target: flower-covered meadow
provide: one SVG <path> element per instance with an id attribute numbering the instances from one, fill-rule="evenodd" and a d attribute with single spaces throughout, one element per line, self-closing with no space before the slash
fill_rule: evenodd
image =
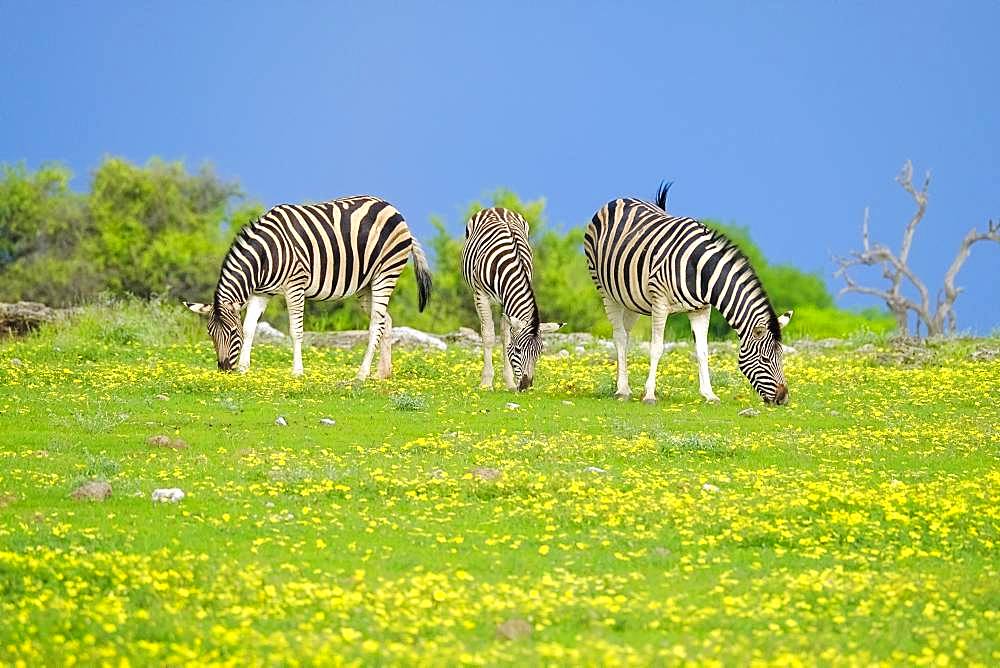
<path id="1" fill-rule="evenodd" d="M 393 379 L 352 384 L 360 352 L 306 350 L 304 379 L 289 377 L 290 351 L 260 345 L 248 375 L 218 374 L 208 340 L 149 346 L 139 342 L 92 341 L 77 347 L 37 337 L 0 346 L 0 663 L 17 665 L 126 664 L 650 664 L 697 663 L 997 665 L 1000 651 L 1000 358 L 972 353 L 997 341 L 941 343 L 915 360 L 894 352 L 889 344 L 802 348 L 786 360 L 791 406 L 763 407 L 739 373 L 731 347 L 719 344 L 711 357 L 718 406 L 701 401 L 690 348 L 678 348 L 663 357 L 658 406 L 613 400 L 613 362 L 605 351 L 542 358 L 532 392 L 479 391 L 480 358 L 476 352 L 396 351 Z M 104 502 L 74 501 L 69 492 L 87 480 L 107 480 L 114 493 Z M 179 486 L 188 496 L 177 504 L 151 502 L 152 489 Z M 646 362 L 638 352 L 632 358 L 633 387 L 640 386 Z M 497 629 L 510 620 L 525 620 L 528 631 L 512 634 Z M 168 435 L 178 447 L 154 447 L 149 436 Z M 750 405 L 761 412 L 751 418 L 736 414 Z"/>

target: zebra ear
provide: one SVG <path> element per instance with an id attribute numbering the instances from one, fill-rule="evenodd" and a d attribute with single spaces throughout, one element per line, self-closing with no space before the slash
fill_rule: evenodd
<path id="1" fill-rule="evenodd" d="M 211 312 L 212 306 L 209 304 L 183 301 L 184 305 L 193 312 L 203 316 L 207 315 Z"/>
<path id="2" fill-rule="evenodd" d="M 793 310 L 788 310 L 780 316 L 777 319 L 780 327 L 783 328 L 788 324 L 793 314 Z"/>
<path id="3" fill-rule="evenodd" d="M 515 334 L 519 333 L 525 326 L 525 323 L 519 319 L 515 317 L 511 316 L 509 320 L 512 332 Z"/>
<path id="4" fill-rule="evenodd" d="M 549 333 L 554 332 L 558 330 L 567 323 L 561 322 L 549 322 L 547 323 L 541 323 L 539 329 L 540 333 Z"/>

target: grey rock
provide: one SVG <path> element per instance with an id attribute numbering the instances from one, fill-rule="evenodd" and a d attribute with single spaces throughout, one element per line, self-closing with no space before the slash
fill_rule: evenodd
<path id="1" fill-rule="evenodd" d="M 604 474 L 608 471 L 599 467 L 593 466 L 587 466 L 584 470 L 589 473 L 600 474 Z"/>
<path id="2" fill-rule="evenodd" d="M 331 418 L 327 417 L 324 417 L 319 420 L 320 424 L 324 425 L 325 426 L 334 426 L 337 422 Z"/>
<path id="3" fill-rule="evenodd" d="M 23 335 L 35 330 L 43 324 L 55 321 L 60 315 L 59 311 L 37 302 L 19 302 L 15 303 L 0 303 L 0 335 Z"/>
<path id="4" fill-rule="evenodd" d="M 717 493 L 721 490 L 719 487 L 713 484 L 705 482 L 702 486 L 702 490 L 711 493 Z"/>
<path id="5" fill-rule="evenodd" d="M 533 627 L 527 620 L 519 618 L 512 618 L 498 625 L 496 629 L 496 638 L 510 641 L 515 641 L 530 637 L 533 631 Z"/>
<path id="6" fill-rule="evenodd" d="M 476 467 L 471 470 L 472 476 L 477 479 L 488 482 L 494 482 L 498 480 L 502 477 L 502 472 L 498 469 L 486 467 Z"/>
<path id="7" fill-rule="evenodd" d="M 72 498 L 78 501 L 104 501 L 112 495 L 112 489 L 110 484 L 105 481 L 91 481 L 81 485 L 70 494 Z"/>
<path id="8" fill-rule="evenodd" d="M 147 444 L 153 447 L 165 448 L 178 450 L 183 449 L 187 449 L 189 446 L 183 439 L 175 438 L 165 435 L 157 435 L 147 438 Z"/>
<path id="9" fill-rule="evenodd" d="M 748 407 L 738 412 L 738 415 L 742 417 L 755 417 L 760 415 L 760 411 L 752 407 Z"/>
<path id="10" fill-rule="evenodd" d="M 288 425 L 287 420 L 282 416 L 278 416 L 275 420 L 275 425 L 279 426 L 284 427 Z"/>

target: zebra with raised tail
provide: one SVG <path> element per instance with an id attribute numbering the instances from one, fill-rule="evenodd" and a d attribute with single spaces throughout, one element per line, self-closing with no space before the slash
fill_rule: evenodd
<path id="1" fill-rule="evenodd" d="M 368 345 L 356 378 L 367 379 L 376 349 L 380 347 L 378 374 L 383 380 L 391 375 L 391 318 L 387 310 L 390 297 L 409 257 L 413 258 L 419 294 L 419 309 L 423 311 L 432 290 L 432 279 L 423 249 L 412 235 L 402 215 L 390 204 L 373 196 L 355 196 L 309 205 L 278 205 L 240 230 L 224 259 L 212 304 L 184 302 L 192 311 L 208 316 L 208 331 L 214 343 L 220 371 L 248 370 L 256 325 L 271 296 L 284 293 L 289 315 L 289 325 L 293 346 L 293 375 L 302 375 L 303 310 L 306 300 L 329 300 L 358 295 L 363 308 L 370 313 Z M 247 313 L 241 325 L 240 314 L 245 305 Z"/>
<path id="2" fill-rule="evenodd" d="M 594 215 L 585 232 L 584 249 L 591 276 L 600 293 L 613 328 L 618 361 L 616 397 L 626 399 L 631 396 L 626 365 L 628 335 L 640 313 L 652 317 L 650 364 L 643 401 L 655 402 L 656 369 L 663 351 L 663 329 L 669 313 L 687 312 L 694 337 L 699 370 L 699 391 L 707 401 L 718 402 L 709 378 L 707 337 L 711 307 L 718 309 L 739 336 L 739 368 L 766 403 L 786 404 L 789 397 L 782 364 L 781 330 L 791 318 L 792 310 L 777 316 L 760 281 L 745 255 L 730 240 L 694 219 L 672 216 L 666 212 L 667 184 L 659 189 L 655 204 L 632 198 L 617 199 L 607 203 Z"/>
<path id="3" fill-rule="evenodd" d="M 496 337 L 491 304 L 499 303 L 501 307 L 500 327 L 503 347 L 503 379 L 508 390 L 525 390 L 532 385 L 536 363 L 541 351 L 541 334 L 559 329 L 565 323 L 541 323 L 532 285 L 532 253 L 529 241 L 529 227 L 527 221 L 516 212 L 498 207 L 481 210 L 467 221 L 463 254 L 463 275 L 473 290 L 476 308 L 480 321 L 484 358 L 484 366 L 481 382 L 482 388 L 492 388 L 494 375 L 492 357 Z"/>

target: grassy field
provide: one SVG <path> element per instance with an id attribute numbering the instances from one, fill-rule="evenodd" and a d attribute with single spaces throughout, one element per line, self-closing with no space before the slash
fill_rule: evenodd
<path id="1" fill-rule="evenodd" d="M 0 663 L 271 664 L 566 664 L 731 663 L 838 664 L 900 663 L 996 665 L 1000 660 L 1000 426 L 1000 359 L 973 359 L 975 350 L 1000 348 L 1000 340 L 959 341 L 914 351 L 855 341 L 830 349 L 805 347 L 787 359 L 791 406 L 763 407 L 736 369 L 734 353 L 722 345 L 711 355 L 719 406 L 701 401 L 689 348 L 669 352 L 661 364 L 659 406 L 611 399 L 613 364 L 606 352 L 542 359 L 531 393 L 477 390 L 480 363 L 474 352 L 397 352 L 392 381 L 350 384 L 361 352 L 307 350 L 305 378 L 290 378 L 290 350 L 259 346 L 249 375 L 215 372 L 210 342 L 184 320 L 136 312 L 95 312 L 30 339 L 0 344 Z M 110 482 L 114 496 L 103 502 L 79 502 L 68 497 L 77 484 L 96 478 Z M 149 494 L 160 487 L 180 487 L 189 495 L 178 504 L 153 504 Z M 530 623 L 531 634 L 509 641 L 497 628 L 512 619 Z M 146 440 L 160 434 L 183 440 L 186 448 L 153 447 Z M 640 386 L 645 363 L 633 355 L 633 388 Z M 748 405 L 761 410 L 755 418 L 736 415 Z"/>

